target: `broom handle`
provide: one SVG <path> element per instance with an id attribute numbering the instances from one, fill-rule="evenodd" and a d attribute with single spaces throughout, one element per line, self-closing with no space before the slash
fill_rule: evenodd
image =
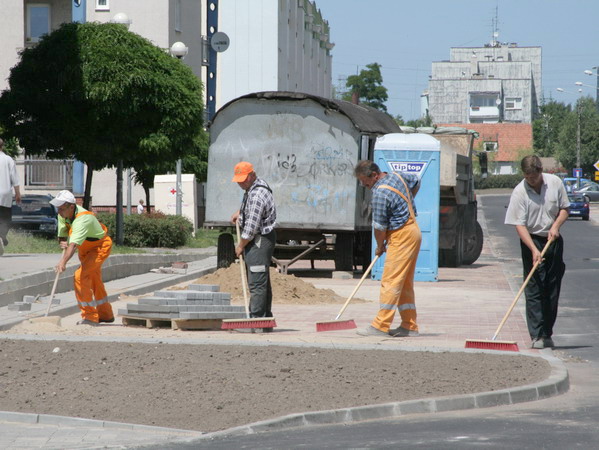
<path id="1" fill-rule="evenodd" d="M 241 274 L 242 284 L 244 299 L 244 304 L 247 318 L 250 318 L 249 306 L 249 302 L 247 290 L 246 271 L 245 264 L 243 256 L 243 252 L 239 255 Z M 239 217 L 235 222 L 236 224 L 237 240 L 239 245 L 241 240 L 241 236 L 239 224 Z"/>
<path id="2" fill-rule="evenodd" d="M 361 285 L 370 272 L 379 257 L 377 254 L 370 264 L 357 285 L 356 286 L 353 291 L 348 298 L 335 319 L 336 320 L 338 320 L 343 313 Z"/>
<path id="3" fill-rule="evenodd" d="M 48 316 L 52 303 L 55 293 L 57 287 L 57 283 L 59 278 L 60 273 L 57 271 L 51 292 L 49 301 L 45 316 Z M 64 256 L 66 249 L 64 249 L 62 255 Z"/>
<path id="4" fill-rule="evenodd" d="M 549 247 L 553 240 L 548 240 L 541 253 L 541 257 L 534 265 L 526 278 L 523 283 L 515 297 L 511 305 L 497 329 L 491 340 L 496 340 L 497 337 L 502 328 L 510 315 L 521 295 L 530 280 L 538 267 L 542 261 L 542 259 Z"/>

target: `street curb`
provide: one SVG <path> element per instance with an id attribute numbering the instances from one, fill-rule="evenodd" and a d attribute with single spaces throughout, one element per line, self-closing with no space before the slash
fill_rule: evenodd
<path id="1" fill-rule="evenodd" d="M 188 437 L 194 437 L 205 434 L 199 431 L 162 427 L 99 420 L 65 416 L 41 414 L 0 411 L 0 421 L 15 423 L 49 425 L 75 427 L 88 427 L 112 429 L 119 429 L 151 432 L 165 434 L 188 435 Z"/>
<path id="2" fill-rule="evenodd" d="M 547 349 L 536 355 L 521 355 L 523 356 L 544 358 L 551 366 L 551 374 L 546 380 L 529 385 L 500 390 L 469 394 L 395 402 L 390 403 L 292 414 L 273 419 L 256 422 L 215 432 L 207 433 L 201 431 L 177 429 L 63 416 L 0 411 L 0 421 L 61 426 L 74 426 L 139 430 L 179 435 L 181 442 L 191 443 L 221 437 L 241 436 L 265 432 L 279 431 L 320 425 L 347 424 L 376 419 L 390 419 L 413 414 L 425 414 L 512 405 L 544 399 L 566 393 L 569 388 L 569 374 L 562 361 L 552 355 L 551 350 Z M 469 350 L 474 353 L 513 354 L 512 352 L 497 352 L 485 350 L 475 351 Z M 435 351 L 454 351 L 454 349 L 445 350 L 436 347 Z"/>
<path id="3" fill-rule="evenodd" d="M 532 357 L 542 357 L 552 366 L 551 374 L 547 379 L 538 383 L 508 389 L 471 394 L 415 400 L 332 410 L 292 414 L 273 419 L 261 421 L 216 432 L 207 433 L 199 437 L 194 441 L 223 437 L 240 436 L 265 432 L 279 431 L 318 425 L 347 424 L 376 419 L 390 419 L 412 414 L 433 413 L 511 405 L 543 399 L 563 394 L 569 390 L 569 374 L 562 361 L 552 355 L 549 350 L 538 355 L 525 355 Z"/>
<path id="4" fill-rule="evenodd" d="M 178 261 L 190 262 L 204 259 L 213 255 L 208 252 L 186 253 L 154 254 L 136 254 L 114 255 L 107 259 L 102 268 L 103 281 L 107 282 L 135 275 L 143 274 L 156 267 Z M 0 282 L 0 307 L 22 300 L 24 294 L 45 296 L 50 293 L 56 274 L 51 268 Z M 71 265 L 59 276 L 56 293 L 68 292 L 73 289 L 72 278 L 79 265 Z M 59 255 L 57 255 L 57 263 Z"/>

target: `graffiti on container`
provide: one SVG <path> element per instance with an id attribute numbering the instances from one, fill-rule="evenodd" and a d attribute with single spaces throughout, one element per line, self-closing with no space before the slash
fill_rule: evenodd
<path id="1" fill-rule="evenodd" d="M 341 212 L 346 210 L 350 196 L 345 190 L 339 191 L 331 191 L 329 187 L 313 184 L 308 184 L 299 192 L 295 191 L 291 193 L 291 203 L 298 204 L 302 204 L 313 210 L 317 213 L 334 213 L 337 221 Z"/>

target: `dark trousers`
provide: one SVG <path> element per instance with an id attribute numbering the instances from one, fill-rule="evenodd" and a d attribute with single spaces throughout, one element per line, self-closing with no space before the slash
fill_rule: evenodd
<path id="1" fill-rule="evenodd" d="M 275 246 L 276 234 L 274 230 L 266 235 L 257 235 L 245 248 L 244 254 L 248 277 L 248 282 L 250 294 L 250 316 L 258 318 L 261 317 L 273 317 L 271 309 L 272 305 L 272 292 L 269 269 Z"/>
<path id="2" fill-rule="evenodd" d="M 561 237 L 552 243 L 544 256 L 544 260 L 539 266 L 524 290 L 526 299 L 526 314 L 529 333 L 532 339 L 552 336 L 558 310 L 558 304 L 562 279 L 565 272 L 565 265 L 563 261 L 563 238 Z M 521 247 L 524 279 L 528 276 L 533 266 L 532 253 L 528 247 L 521 240 Z M 536 247 L 541 251 L 547 242 L 547 238 L 533 235 L 532 239 Z"/>
<path id="3" fill-rule="evenodd" d="M 11 225 L 12 217 L 12 211 L 11 207 L 6 207 L 0 206 L 0 237 L 3 241 L 4 245 L 8 244 L 7 238 L 7 234 L 9 229 Z"/>

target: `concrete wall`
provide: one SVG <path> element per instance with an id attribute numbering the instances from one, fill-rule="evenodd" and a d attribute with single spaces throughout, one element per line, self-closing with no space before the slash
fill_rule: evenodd
<path id="1" fill-rule="evenodd" d="M 224 0 L 219 3 L 219 31 L 226 32 L 230 39 L 230 45 L 227 51 L 218 54 L 216 109 L 220 108 L 229 101 L 248 93 L 272 90 L 303 92 L 330 98 L 332 90 L 331 71 L 332 58 L 327 47 L 329 40 L 329 27 L 313 3 L 308 1 L 288 0 Z"/>

